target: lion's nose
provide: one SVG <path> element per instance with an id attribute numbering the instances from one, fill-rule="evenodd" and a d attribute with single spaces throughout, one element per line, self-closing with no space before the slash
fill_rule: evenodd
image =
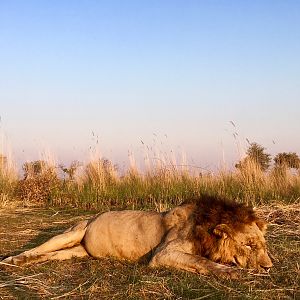
<path id="1" fill-rule="evenodd" d="M 261 266 L 262 269 L 267 273 L 270 271 L 271 267 L 267 267 Z"/>
<path id="2" fill-rule="evenodd" d="M 269 256 L 267 254 L 263 256 L 257 261 L 259 262 L 259 266 L 263 269 L 268 271 L 273 265 L 273 264 Z"/>
<path id="3" fill-rule="evenodd" d="M 270 259 L 269 259 L 263 263 L 260 264 L 260 267 L 267 272 L 269 272 L 269 271 L 273 265 Z"/>

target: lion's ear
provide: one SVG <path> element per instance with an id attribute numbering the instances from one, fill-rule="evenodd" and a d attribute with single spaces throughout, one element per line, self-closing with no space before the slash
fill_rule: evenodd
<path id="1" fill-rule="evenodd" d="M 214 234 L 220 237 L 227 238 L 229 235 L 230 237 L 231 230 L 229 226 L 225 224 L 220 224 L 216 226 L 213 231 Z"/>
<path id="2" fill-rule="evenodd" d="M 259 220 L 255 220 L 257 221 L 255 222 L 258 227 L 263 234 L 265 234 L 265 233 L 267 229 L 267 224 L 264 220 L 260 219 L 257 219 Z"/>

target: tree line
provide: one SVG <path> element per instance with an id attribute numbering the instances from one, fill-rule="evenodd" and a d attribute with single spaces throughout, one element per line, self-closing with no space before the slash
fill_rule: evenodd
<path id="1" fill-rule="evenodd" d="M 271 166 L 272 158 L 271 154 L 267 153 L 265 148 L 254 141 L 253 143 L 251 143 L 246 152 L 246 157 L 237 163 L 235 167 L 239 169 L 243 169 L 249 162 L 254 162 L 257 166 L 259 168 L 263 171 L 267 171 Z M 274 169 L 280 169 L 282 170 L 293 169 L 300 170 L 300 159 L 297 153 L 293 152 L 282 152 L 277 154 L 273 159 L 274 163 Z"/>

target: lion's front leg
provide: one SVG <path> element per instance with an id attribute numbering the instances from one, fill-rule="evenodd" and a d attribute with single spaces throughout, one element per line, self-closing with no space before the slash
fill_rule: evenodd
<path id="1" fill-rule="evenodd" d="M 181 250 L 174 246 L 170 244 L 164 247 L 160 247 L 156 252 L 152 258 L 149 265 L 152 267 L 165 266 L 172 267 L 188 271 L 206 275 L 211 274 L 226 278 L 237 278 L 239 271 L 233 268 L 220 264 L 216 263 L 205 258 L 200 256 L 184 252 L 184 249 Z"/>

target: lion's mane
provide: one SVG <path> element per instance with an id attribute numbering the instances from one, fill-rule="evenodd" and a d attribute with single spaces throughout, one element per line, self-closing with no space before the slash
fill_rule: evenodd
<path id="1" fill-rule="evenodd" d="M 195 204 L 194 217 L 193 215 L 194 222 L 194 226 L 191 238 L 194 243 L 196 253 L 207 258 L 214 250 L 218 237 L 212 233 L 218 224 L 223 224 L 229 225 L 233 230 L 240 230 L 246 225 L 256 222 L 260 228 L 265 223 L 255 215 L 253 208 L 241 203 L 234 202 L 224 198 L 214 196 L 204 195 L 199 198 L 190 200 L 184 203 L 191 203 Z"/>

